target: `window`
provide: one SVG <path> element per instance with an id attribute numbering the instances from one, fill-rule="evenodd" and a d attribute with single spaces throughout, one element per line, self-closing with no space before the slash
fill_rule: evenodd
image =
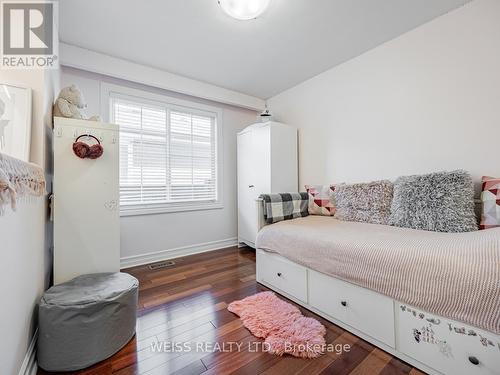
<path id="1" fill-rule="evenodd" d="M 110 121 L 119 125 L 120 129 L 120 205 L 122 215 L 215 208 L 221 207 L 219 187 L 218 144 L 218 113 L 165 102 L 158 102 L 114 92 L 110 92 Z"/>

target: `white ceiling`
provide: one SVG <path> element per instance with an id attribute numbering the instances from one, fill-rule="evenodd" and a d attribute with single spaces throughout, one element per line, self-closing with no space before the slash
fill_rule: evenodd
<path id="1" fill-rule="evenodd" d="M 272 0 L 269 9 L 258 19 L 247 21 L 233 20 L 223 13 L 215 0 L 62 0 L 60 4 L 60 41 L 178 74 L 265 99 L 270 97 L 430 20 L 464 4 L 468 0 Z"/>

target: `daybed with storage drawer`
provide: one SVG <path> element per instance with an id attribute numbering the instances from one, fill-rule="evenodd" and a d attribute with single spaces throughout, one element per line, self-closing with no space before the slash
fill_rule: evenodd
<path id="1" fill-rule="evenodd" d="M 466 233 L 439 233 L 380 225 L 341 221 L 326 216 L 309 216 L 265 226 L 257 235 L 257 281 L 418 368 L 431 374 L 500 375 L 500 228 Z"/>

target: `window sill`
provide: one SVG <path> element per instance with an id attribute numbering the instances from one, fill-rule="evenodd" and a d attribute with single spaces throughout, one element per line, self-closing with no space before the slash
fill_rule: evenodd
<path id="1" fill-rule="evenodd" d="M 146 215 L 161 214 L 181 212 L 196 211 L 200 211 L 216 209 L 221 209 L 224 207 L 222 202 L 198 202 L 196 203 L 170 204 L 158 205 L 145 205 L 129 206 L 121 207 L 120 212 L 120 217 Z"/>

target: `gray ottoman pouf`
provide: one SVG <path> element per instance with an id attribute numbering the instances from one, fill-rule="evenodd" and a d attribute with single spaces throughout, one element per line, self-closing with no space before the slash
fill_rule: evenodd
<path id="1" fill-rule="evenodd" d="M 71 371 L 81 369 L 92 365 L 111 356 L 123 347 L 135 334 L 138 291 L 138 279 L 124 273 L 100 273 L 80 276 L 70 281 L 55 286 L 46 291 L 39 304 L 39 332 L 37 354 L 38 365 L 46 371 Z"/>

